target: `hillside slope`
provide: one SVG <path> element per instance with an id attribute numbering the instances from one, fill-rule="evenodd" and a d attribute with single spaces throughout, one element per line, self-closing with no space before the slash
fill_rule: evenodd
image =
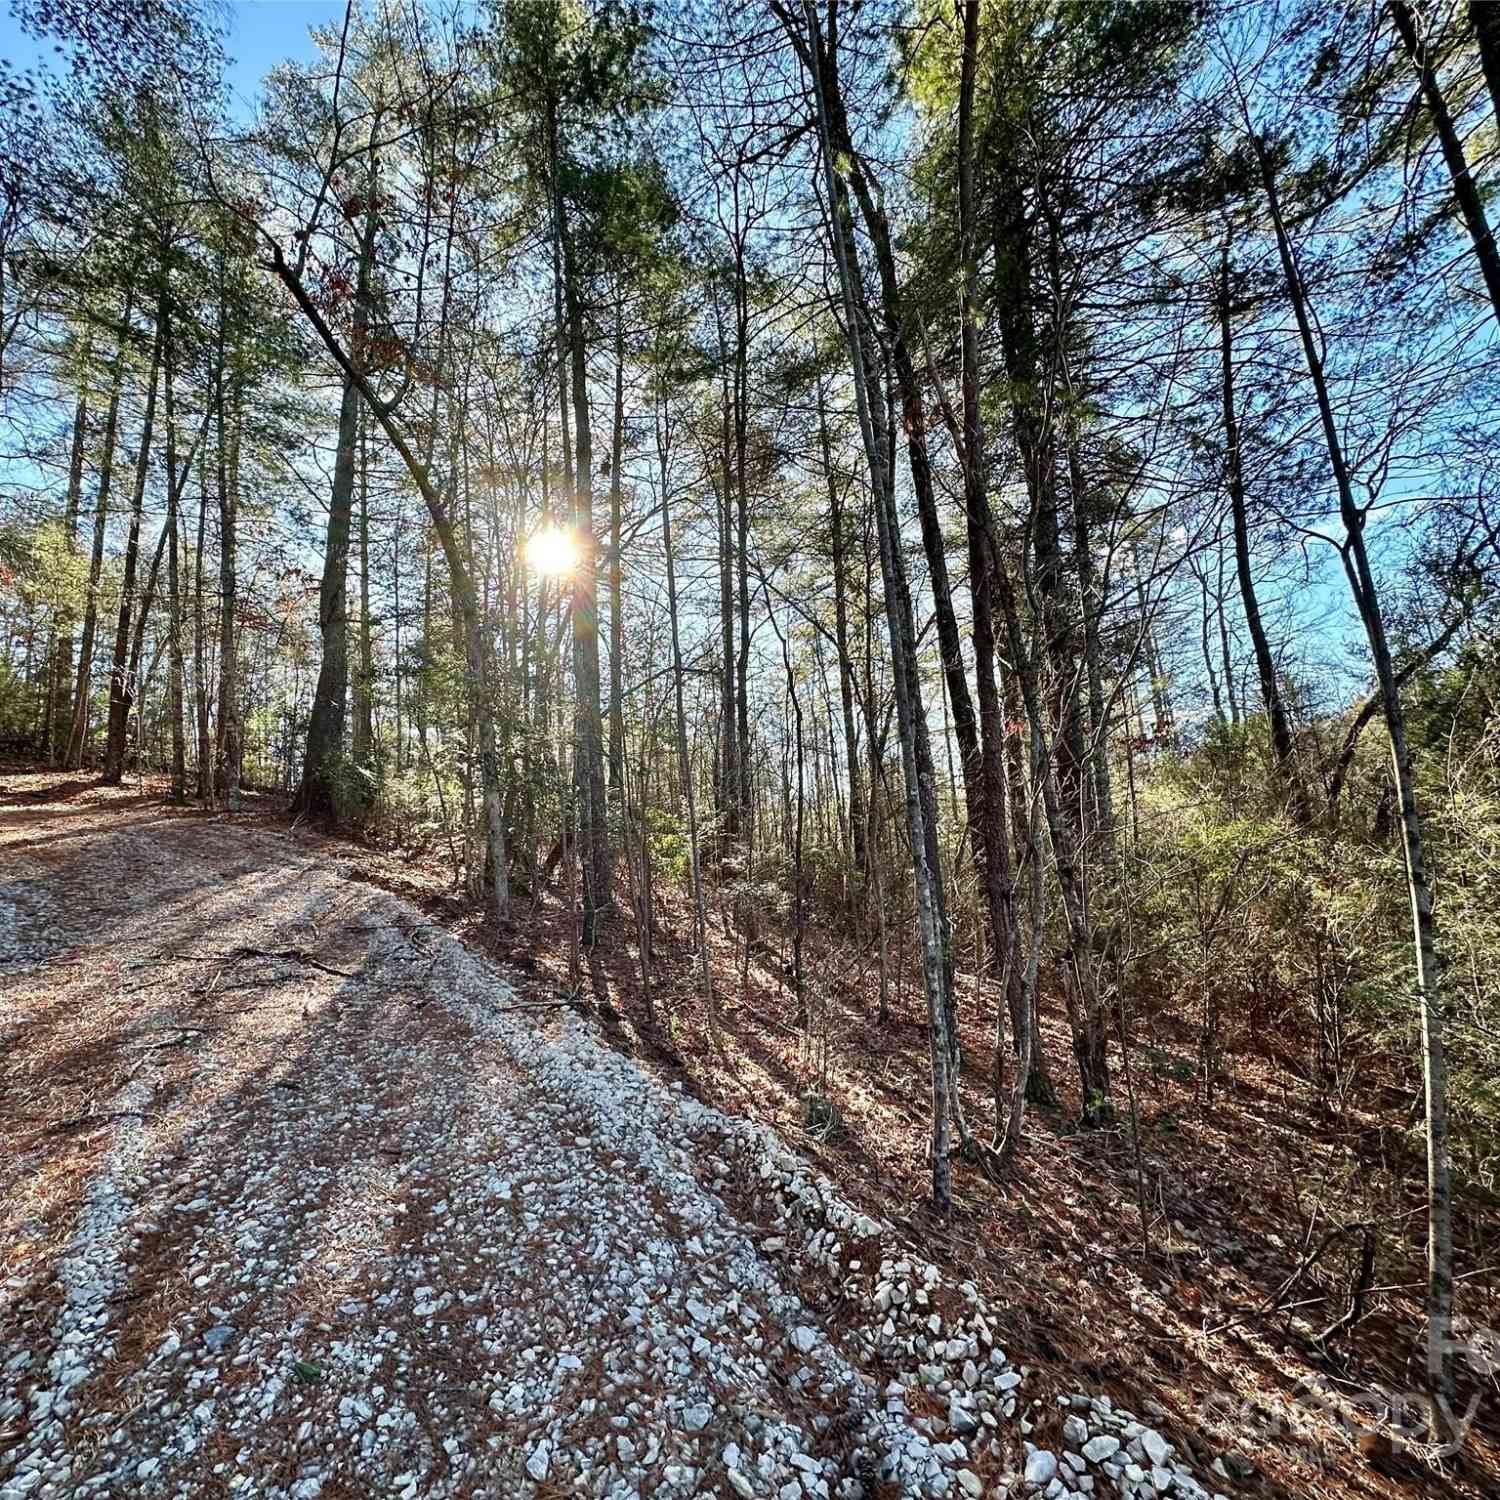
<path id="1" fill-rule="evenodd" d="M 1 819 L 4 1254 L 0 1304 L 0 1494 L 367 1495 L 1001 1494 L 1397 1493 L 1440 1482 L 1404 1455 L 1367 1464 L 1326 1416 L 1296 1438 L 1253 1430 L 1238 1402 L 1257 1358 L 1266 1395 L 1285 1398 L 1290 1359 L 1255 1321 L 1220 1330 L 1201 1287 L 1246 1301 L 1276 1269 L 1266 1250 L 1269 1218 L 1228 1220 L 1243 1183 L 1222 1179 L 1157 1188 L 1173 1228 L 1144 1263 L 1129 1253 L 1133 1226 L 1103 1185 L 1129 1183 L 1118 1141 L 1036 1130 L 1019 1178 L 1001 1192 L 970 1173 L 958 1221 L 937 1227 L 910 1208 L 921 1130 L 891 1130 L 842 1023 L 823 1015 L 822 1091 L 838 1112 L 811 1136 L 791 1110 L 811 1075 L 773 1039 L 788 1034 L 763 974 L 746 1001 L 725 996 L 726 1063 L 698 1045 L 689 971 L 664 943 L 655 1005 L 678 1018 L 669 1031 L 638 1024 L 622 932 L 596 954 L 609 1009 L 561 1003 L 547 971 L 567 962 L 559 911 L 544 905 L 506 949 L 525 970 L 506 974 L 422 910 L 378 888 L 414 875 L 348 846 L 165 811 L 155 798 L 8 773 Z M 877 1052 L 888 1108 L 908 1109 L 923 1039 L 906 1023 Z M 1450 1486 L 1482 1494 L 1489 1450 L 1477 1429 Z M 1122 1297 L 1138 1319 L 1131 1341 L 1108 1346 Z M 1203 1379 L 1213 1347 L 1226 1351 L 1212 1382 Z"/>

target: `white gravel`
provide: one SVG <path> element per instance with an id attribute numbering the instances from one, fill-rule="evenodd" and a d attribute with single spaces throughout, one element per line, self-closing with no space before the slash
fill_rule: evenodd
<path id="1" fill-rule="evenodd" d="M 0 914 L 19 911 L 0 993 L 24 1040 L 36 989 L 54 964 L 120 954 L 121 1024 L 141 1048 L 214 1007 L 215 1026 L 161 1052 L 192 1071 L 168 1090 L 140 1075 L 115 1092 L 106 1129 L 62 1258 L 0 1287 L 0 1500 L 96 1495 L 496 1497 L 541 1495 L 814 1497 L 882 1495 L 1205 1495 L 1165 1437 L 1100 1399 L 1056 1394 L 1061 1452 L 1031 1446 L 1046 1409 L 998 1345 L 982 1298 L 901 1249 L 890 1229 L 855 1212 L 768 1129 L 719 1113 L 652 1079 L 571 1011 L 498 1012 L 517 999 L 496 969 L 402 903 L 276 837 L 191 821 L 145 822 L 102 829 L 58 862 L 22 866 L 0 890 Z M 94 882 L 110 920 L 62 920 Z M 25 911 L 47 909 L 48 939 L 30 944 Z M 343 974 L 267 955 L 294 949 Z"/>

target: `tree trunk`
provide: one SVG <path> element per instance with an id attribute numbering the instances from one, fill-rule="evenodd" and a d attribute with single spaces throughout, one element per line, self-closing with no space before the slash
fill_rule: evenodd
<path id="1" fill-rule="evenodd" d="M 735 668 L 735 707 L 737 724 L 740 830 L 746 849 L 747 876 L 751 847 L 755 841 L 748 683 L 750 647 L 748 427 L 749 384 L 748 375 L 749 322 L 744 233 L 741 228 L 738 197 L 739 182 L 736 175 L 734 260 L 735 324 L 734 368 L 735 544 L 738 638 Z"/>
<path id="2" fill-rule="evenodd" d="M 570 350 L 575 452 L 573 527 L 575 549 L 572 626 L 575 704 L 576 784 L 579 812 L 579 857 L 582 870 L 583 942 L 587 947 L 595 941 L 598 916 L 612 906 L 612 867 L 608 823 L 598 639 L 598 558 L 593 526 L 592 442 L 584 316 L 572 243 L 565 215 L 561 223 L 565 312 Z"/>
<path id="3" fill-rule="evenodd" d="M 1066 445 L 1074 524 L 1074 558 L 1078 578 L 1079 606 L 1082 619 L 1085 679 L 1088 690 L 1088 727 L 1087 752 L 1089 808 L 1097 862 L 1107 868 L 1113 864 L 1115 823 L 1108 746 L 1110 723 L 1110 700 L 1104 686 L 1101 628 L 1106 603 L 1093 560 L 1093 508 L 1076 435 L 1070 434 Z"/>
<path id="4" fill-rule="evenodd" d="M 48 683 L 42 755 L 59 765 L 65 760 L 71 719 L 69 694 L 73 675 L 73 633 L 77 617 L 69 606 L 59 612 Z M 77 553 L 79 515 L 88 428 L 87 388 L 92 340 L 86 340 L 79 379 L 79 391 L 75 408 L 64 517 L 64 541 L 70 555 Z"/>
<path id="5" fill-rule="evenodd" d="M 158 378 L 165 335 L 170 314 L 166 272 L 163 266 L 148 380 L 147 397 L 136 469 L 111 672 L 109 712 L 103 783 L 117 786 L 123 778 L 129 715 L 135 693 L 136 682 L 127 666 L 139 557 L 140 533 L 156 407 Z"/>
<path id="6" fill-rule="evenodd" d="M 1491 0 L 1469 0 L 1468 13 L 1475 33 L 1483 69 L 1497 123 L 1500 123 L 1500 7 Z"/>
<path id="7" fill-rule="evenodd" d="M 193 602 L 193 661 L 194 717 L 196 737 L 197 781 L 196 795 L 201 805 L 212 808 L 214 800 L 213 757 L 208 702 L 207 659 L 207 632 L 204 599 L 204 561 L 206 545 L 208 498 L 208 482 L 206 453 L 200 449 L 198 461 L 199 499 L 194 556 Z"/>
<path id="8" fill-rule="evenodd" d="M 174 397 L 174 352 L 170 331 L 164 341 L 163 367 L 168 493 L 166 524 L 168 536 L 168 710 L 171 723 L 172 762 L 169 801 L 180 805 L 186 801 L 186 762 L 184 720 L 184 660 L 181 629 L 182 611 L 179 548 L 179 505 L 181 490 L 177 483 L 176 419 Z M 191 468 L 191 457 L 183 472 L 184 486 Z"/>
<path id="9" fill-rule="evenodd" d="M 1305 826 L 1311 813 L 1298 775 L 1290 726 L 1279 686 L 1274 660 L 1260 611 L 1252 570 L 1247 507 L 1243 476 L 1243 460 L 1234 389 L 1229 245 L 1227 241 L 1222 250 L 1218 310 L 1221 349 L 1222 405 L 1225 436 L 1225 479 L 1231 507 L 1237 573 L 1242 605 L 1254 652 L 1263 702 L 1266 709 L 1275 759 L 1289 795 L 1289 808 L 1297 824 Z"/>
<path id="10" fill-rule="evenodd" d="M 777 0 L 772 5 L 799 51 L 811 78 L 821 139 L 827 208 L 844 309 L 845 331 L 854 377 L 856 400 L 874 494 L 895 690 L 929 1026 L 932 1093 L 930 1155 L 933 1205 L 940 1214 L 951 1211 L 951 1169 L 949 1159 L 949 1121 L 952 1108 L 952 1048 L 948 1032 L 950 1008 L 945 979 L 951 960 L 947 954 L 940 894 L 941 870 L 930 862 L 934 798 L 924 793 L 918 770 L 917 739 L 923 712 L 915 667 L 911 602 L 899 549 L 899 528 L 895 521 L 886 429 L 876 421 L 878 382 L 871 380 L 861 331 L 857 253 L 849 223 L 848 202 L 835 166 L 837 148 L 830 126 L 830 96 L 837 88 L 836 62 L 823 46 L 814 0 L 803 0 L 804 36 Z"/>
<path id="11" fill-rule="evenodd" d="M 978 227 L 974 180 L 974 98 L 979 62 L 980 0 L 963 0 L 957 144 L 960 218 L 961 434 L 957 434 L 964 494 L 979 723 L 978 745 L 971 722 L 966 746 L 960 726 L 960 749 L 965 761 L 966 802 L 976 858 L 976 872 L 984 891 L 992 937 L 991 963 L 1002 984 L 1019 1051 L 1006 1125 L 997 1131 L 996 1144 L 1004 1161 L 1013 1156 L 1020 1141 L 1030 1060 L 1030 1037 L 1015 915 L 1014 875 L 1006 812 L 1003 753 L 1004 728 L 996 674 L 994 574 L 995 533 L 987 492 L 987 466 L 981 409 L 977 271 Z M 958 684 L 966 688 L 960 657 L 956 680 L 949 676 L 956 723 L 959 718 Z"/>
<path id="12" fill-rule="evenodd" d="M 726 848 L 734 849 L 741 834 L 740 801 L 742 751 L 738 737 L 735 684 L 735 597 L 732 530 L 734 484 L 732 407 L 727 349 L 722 327 L 722 317 L 716 297 L 715 314 L 718 327 L 721 370 L 721 420 L 722 482 L 718 497 L 719 625 L 722 673 L 720 687 L 720 737 L 718 805 Z"/>
<path id="13" fill-rule="evenodd" d="M 358 638 L 358 658 L 354 694 L 352 754 L 356 765 L 368 768 L 374 764 L 373 695 L 374 673 L 370 604 L 368 421 L 367 416 L 361 409 L 358 434 L 360 591 Z"/>
<path id="14" fill-rule="evenodd" d="M 611 604 L 610 623 L 609 770 L 610 792 L 623 799 L 625 792 L 625 746 L 623 686 L 624 623 L 622 547 L 622 530 L 624 423 L 624 336 L 623 299 L 616 305 L 614 393 L 609 502 L 610 506 L 610 546 L 609 567 Z"/>
<path id="15" fill-rule="evenodd" d="M 830 508 L 835 619 L 835 639 L 839 656 L 840 692 L 848 789 L 848 813 L 855 869 L 863 880 L 868 873 L 866 814 L 861 778 L 854 704 L 854 670 L 849 649 L 847 583 L 845 568 L 847 547 L 843 497 L 833 470 L 824 389 L 820 379 L 817 390 L 820 443 Z"/>
<path id="16" fill-rule="evenodd" d="M 104 556 L 108 511 L 119 425 L 119 409 L 124 373 L 125 351 L 134 299 L 127 291 L 121 324 L 121 330 L 112 369 L 110 394 L 103 438 L 98 489 L 96 498 L 90 567 L 65 764 L 70 770 L 81 767 L 87 734 L 91 694 L 91 675 L 97 628 L 98 596 Z"/>
<path id="17" fill-rule="evenodd" d="M 241 771 L 243 755 L 243 736 L 239 701 L 237 607 L 237 533 L 241 432 L 238 405 L 231 436 L 226 420 L 224 383 L 221 379 L 216 394 L 217 448 L 217 483 L 220 524 L 220 644 L 217 766 L 225 809 L 231 813 L 241 812 Z"/>
<path id="18" fill-rule="evenodd" d="M 976 869 L 983 888 L 995 941 L 991 949 L 1001 955 L 1009 949 L 1009 927 L 1004 890 L 1008 853 L 995 823 L 977 724 L 969 691 L 952 599 L 930 461 L 923 394 L 918 383 L 909 346 L 893 241 L 882 200 L 869 182 L 854 148 L 843 102 L 834 83 L 832 60 L 828 60 L 823 97 L 834 147 L 850 165 L 848 185 L 856 197 L 875 257 L 885 340 L 893 370 L 933 597 L 945 683 L 952 704 Z M 938 839 L 939 824 L 931 766 L 922 763 L 930 754 L 925 719 L 914 725 L 920 788 L 933 804 L 924 817 L 929 867 L 938 874 L 933 893 L 944 938 L 942 949 L 947 978 L 942 986 L 949 1009 L 945 1034 L 955 1049 L 951 1065 L 958 1068 L 958 1031 Z M 917 691 L 917 665 L 909 662 L 913 691 Z M 898 552 L 895 562 L 904 579 L 905 562 Z M 894 483 L 891 469 L 885 471 L 888 486 Z"/>
<path id="19" fill-rule="evenodd" d="M 1451 1342 L 1453 1297 L 1451 1205 L 1443 1015 L 1438 944 L 1432 887 L 1402 703 L 1377 587 L 1364 542 L 1365 513 L 1356 502 L 1303 283 L 1283 217 L 1270 158 L 1261 139 L 1252 133 L 1289 299 L 1293 309 L 1335 481 L 1346 540 L 1343 556 L 1348 580 L 1367 635 L 1389 736 L 1413 929 L 1417 1004 L 1421 1021 L 1428 1180 L 1427 1374 L 1433 1403 L 1432 1440 L 1442 1442 L 1454 1387 L 1448 1357 Z"/>
<path id="20" fill-rule="evenodd" d="M 1217 566 L 1216 603 L 1216 617 L 1219 640 L 1221 664 L 1225 683 L 1231 725 L 1238 726 L 1241 721 L 1239 694 L 1231 650 L 1225 606 L 1224 557 L 1221 534 L 1216 539 Z"/>
<path id="21" fill-rule="evenodd" d="M 805 801 L 805 763 L 804 718 L 787 634 L 782 631 L 768 599 L 768 617 L 779 642 L 783 663 L 787 696 L 793 712 L 796 786 L 795 812 L 786 831 L 792 848 L 793 984 L 796 1007 L 796 1026 L 806 1027 L 809 1021 L 803 960 L 805 933 L 804 847 Z"/>
<path id="22" fill-rule="evenodd" d="M 342 812 L 336 782 L 344 750 L 349 676 L 347 570 L 358 447 L 360 392 L 355 378 L 345 378 L 341 397 L 336 456 L 327 523 L 319 611 L 321 660 L 308 727 L 301 780 L 292 803 L 292 813 L 322 822 L 335 823 Z M 366 208 L 359 246 L 353 314 L 352 356 L 361 363 L 370 316 L 371 280 L 377 223 L 374 161 L 367 170 Z"/>
<path id="23" fill-rule="evenodd" d="M 689 835 L 689 869 L 694 915 L 694 936 L 700 978 L 712 1036 L 717 1037 L 717 1011 L 708 954 L 706 905 L 703 888 L 695 792 L 687 728 L 675 558 L 670 509 L 669 455 L 670 431 L 663 408 L 664 398 L 656 409 L 656 434 L 673 671 L 676 749 Z"/>
<path id="24" fill-rule="evenodd" d="M 1496 316 L 1500 320 L 1500 259 L 1480 195 L 1448 108 L 1425 40 L 1418 36 L 1415 17 L 1407 0 L 1388 0 L 1388 8 L 1402 45 L 1417 70 L 1422 92 L 1434 125 L 1458 204 Z"/>

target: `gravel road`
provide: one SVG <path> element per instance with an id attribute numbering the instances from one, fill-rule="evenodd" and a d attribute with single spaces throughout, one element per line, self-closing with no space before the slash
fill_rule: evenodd
<path id="1" fill-rule="evenodd" d="M 105 806 L 77 799 L 0 808 L 0 1499 L 97 1495 L 314 1497 L 739 1496 L 1206 1494 L 1158 1432 L 1084 1394 L 1033 1395 L 992 1337 L 980 1298 L 899 1249 L 888 1228 L 855 1213 L 766 1130 L 721 1115 L 645 1074 L 568 1008 L 528 1008 L 493 967 L 404 904 L 277 833 L 168 813 L 144 800 Z"/>

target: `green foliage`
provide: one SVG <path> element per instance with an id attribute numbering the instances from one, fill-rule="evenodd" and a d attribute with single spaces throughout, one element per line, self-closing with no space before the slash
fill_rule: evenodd
<path id="1" fill-rule="evenodd" d="M 652 806 L 644 812 L 645 831 L 653 870 L 674 880 L 686 882 L 689 878 L 690 846 L 685 817 L 660 806 Z"/>
<path id="2" fill-rule="evenodd" d="M 48 654 L 59 636 L 66 635 L 83 606 L 88 570 L 87 560 L 69 542 L 64 526 L 55 520 L 35 525 L 12 525 L 0 528 L 0 610 L 23 627 L 19 633 L 28 643 L 22 658 L 30 667 L 0 656 L 0 740 L 16 746 L 33 738 L 42 721 L 48 682 Z"/>
<path id="3" fill-rule="evenodd" d="M 7 660 L 0 658 L 0 745 L 18 746 L 30 739 L 37 725 L 38 708 L 35 686 Z"/>
<path id="4" fill-rule="evenodd" d="M 378 848 L 419 851 L 439 845 L 457 810 L 463 807 L 463 786 L 456 756 L 444 754 L 429 764 L 409 766 L 399 773 L 382 758 L 371 765 L 361 765 L 345 754 L 326 770 L 337 824 Z"/>
<path id="5" fill-rule="evenodd" d="M 1265 754 L 1263 723 L 1213 729 L 1191 753 L 1159 761 L 1142 783 L 1139 800 L 1139 877 L 1108 893 L 1104 909 L 1125 928 L 1124 979 L 1131 992 L 1196 1024 L 1205 993 L 1214 995 L 1228 1044 L 1262 1051 L 1334 1099 L 1374 1083 L 1394 1062 L 1401 1089 L 1420 1101 L 1418 1014 L 1412 987 L 1412 932 L 1398 832 L 1394 824 L 1387 745 L 1378 723 L 1365 732 L 1352 766 L 1337 820 L 1298 830 L 1284 814 L 1279 786 Z M 1436 872 L 1454 1165 L 1470 1181 L 1494 1189 L 1500 1182 L 1500 1007 L 1488 977 L 1500 969 L 1500 724 L 1491 691 L 1496 666 L 1487 646 L 1463 651 L 1455 665 L 1426 674 L 1411 689 L 1420 799 Z M 1144 1056 L 1153 1076 L 1189 1084 L 1195 1068 L 1155 1042 Z M 1419 1110 L 1410 1121 L 1412 1150 L 1420 1151 Z"/>
<path id="6" fill-rule="evenodd" d="M 61 521 L 49 521 L 30 527 L 11 525 L 0 530 L 0 592 L 13 595 L 38 623 L 82 608 L 88 573 L 87 559 L 70 543 Z"/>

